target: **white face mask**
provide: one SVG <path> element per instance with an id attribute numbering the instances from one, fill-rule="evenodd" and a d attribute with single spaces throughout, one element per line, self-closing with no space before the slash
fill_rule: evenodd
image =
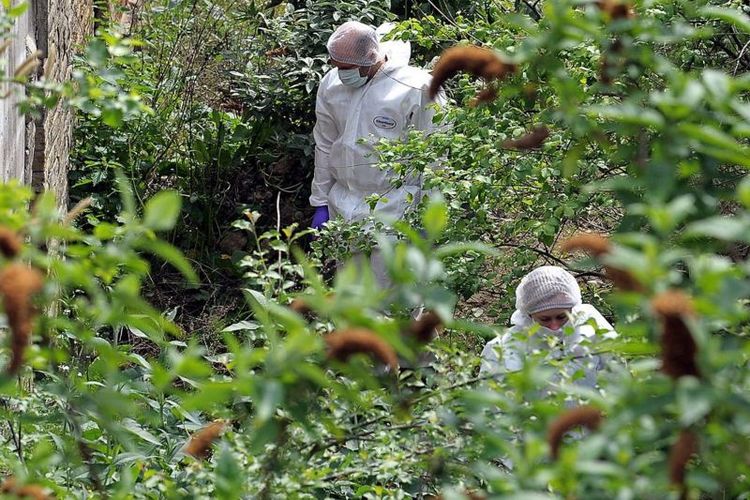
<path id="1" fill-rule="evenodd" d="M 361 87 L 366 84 L 368 80 L 368 76 L 361 76 L 359 72 L 359 67 L 348 69 L 338 69 L 338 76 L 340 80 L 344 85 L 352 87 L 357 88 Z"/>
<path id="2" fill-rule="evenodd" d="M 565 325 L 564 325 L 558 329 L 554 330 L 540 325 L 540 327 L 538 331 L 540 335 L 544 336 L 548 336 L 550 335 L 560 337 L 564 332 Z"/>

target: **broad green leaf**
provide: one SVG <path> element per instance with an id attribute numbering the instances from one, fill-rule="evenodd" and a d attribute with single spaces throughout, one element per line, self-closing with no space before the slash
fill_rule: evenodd
<path id="1" fill-rule="evenodd" d="M 144 224 L 155 231 L 172 229 L 176 222 L 180 212 L 181 206 L 181 199 L 177 192 L 169 190 L 160 192 L 149 199 L 146 204 L 144 210 Z"/>
<path id="2" fill-rule="evenodd" d="M 224 328 L 221 332 L 229 332 L 245 330 L 256 330 L 260 328 L 260 325 L 256 322 L 244 320 L 235 323 Z"/>
<path id="3" fill-rule="evenodd" d="M 733 25 L 746 33 L 750 34 L 750 18 L 738 9 L 734 8 L 727 8 L 715 6 L 710 6 L 700 9 L 699 13 L 708 18 L 721 20 Z"/>
<path id="4" fill-rule="evenodd" d="M 737 192 L 738 200 L 744 205 L 746 209 L 750 209 L 750 176 L 746 176 L 741 182 L 738 187 Z"/>
<path id="5" fill-rule="evenodd" d="M 215 470 L 215 498 L 222 500 L 233 500 L 243 498 L 244 483 L 245 477 L 244 471 L 238 463 L 237 459 L 227 443 L 222 442 L 218 455 Z"/>
<path id="6" fill-rule="evenodd" d="M 434 202 L 429 204 L 423 215 L 423 220 L 424 228 L 429 236 L 434 239 L 440 235 L 448 223 L 448 214 L 446 205 L 443 203 Z"/>
<path id="7" fill-rule="evenodd" d="M 179 249 L 164 241 L 156 239 L 149 239 L 144 237 L 139 239 L 135 245 L 138 248 L 149 252 L 175 267 L 188 281 L 191 284 L 197 284 L 200 280 L 191 265 Z"/>
<path id="8" fill-rule="evenodd" d="M 500 255 L 498 250 L 489 245 L 477 242 L 464 242 L 462 243 L 453 243 L 442 246 L 434 251 L 434 255 L 436 258 L 441 259 L 452 255 L 461 254 L 469 251 L 473 251 L 492 256 L 498 256 Z"/>
<path id="9" fill-rule="evenodd" d="M 150 432 L 144 428 L 134 420 L 128 418 L 123 420 L 122 423 L 123 427 L 132 433 L 145 441 L 157 446 L 161 446 L 162 442 L 155 436 Z"/>
<path id="10" fill-rule="evenodd" d="M 277 380 L 267 379 L 260 383 L 260 400 L 258 404 L 256 413 L 257 425 L 262 425 L 272 417 L 276 409 L 283 400 L 284 394 L 284 386 Z"/>
<path id="11" fill-rule="evenodd" d="M 715 396 L 712 388 L 702 385 L 701 382 L 693 377 L 685 377 L 679 380 L 677 387 L 677 402 L 680 413 L 679 419 L 682 426 L 688 426 L 697 422 L 709 413 L 713 407 Z"/>
<path id="12" fill-rule="evenodd" d="M 725 241 L 747 241 L 750 237 L 750 224 L 747 219 L 736 217 L 715 216 L 710 218 L 695 222 L 687 226 L 687 233 L 692 235 L 707 236 L 719 239 Z"/>

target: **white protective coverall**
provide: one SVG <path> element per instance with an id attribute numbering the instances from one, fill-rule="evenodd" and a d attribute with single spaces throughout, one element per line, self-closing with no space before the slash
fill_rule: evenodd
<path id="1" fill-rule="evenodd" d="M 545 351 L 550 359 L 571 358 L 564 369 L 569 376 L 582 369 L 584 376 L 579 383 L 591 387 L 596 386 L 596 372 L 603 368 L 602 357 L 591 353 L 591 349 L 598 338 L 612 338 L 618 336 L 611 324 L 591 305 L 582 303 L 580 287 L 573 276 L 562 268 L 555 266 L 542 266 L 535 269 L 523 278 L 516 289 L 516 309 L 511 318 L 512 326 L 502 335 L 487 343 L 481 354 L 482 359 L 480 371 L 481 375 L 496 374 L 521 370 L 523 366 L 522 357 L 534 350 Z M 528 331 L 535 323 L 531 314 L 559 308 L 570 309 L 570 319 L 559 331 L 551 330 L 540 325 L 534 333 L 529 336 Z"/>
<path id="2" fill-rule="evenodd" d="M 422 196 L 421 176 L 406 180 L 403 186 L 393 187 L 389 181 L 394 175 L 377 167 L 378 157 L 373 145 L 381 139 L 405 141 L 410 128 L 430 132 L 436 128 L 432 121 L 434 113 L 427 91 L 431 78 L 427 71 L 409 66 L 410 46 L 407 42 L 385 42 L 380 44 L 381 54 L 386 54 L 387 60 L 373 78 L 362 87 L 356 88 L 342 84 L 338 77 L 338 71 L 335 67 L 323 77 L 318 90 L 316 104 L 316 124 L 313 131 L 315 143 L 315 168 L 310 199 L 311 206 L 328 206 L 331 218 L 341 215 L 347 221 L 362 220 L 371 213 L 365 198 L 377 193 L 388 199 L 378 203 L 374 212 L 394 220 L 402 218 L 409 205 L 409 194 L 417 202 Z M 446 100 L 440 93 L 435 101 L 441 106 Z"/>
<path id="3" fill-rule="evenodd" d="M 501 336 L 497 337 L 486 344 L 481 354 L 480 375 L 499 374 L 521 370 L 523 366 L 523 357 L 535 349 L 549 351 L 547 355 L 550 359 L 571 358 L 564 370 L 569 376 L 582 369 L 584 376 L 580 381 L 581 385 L 593 388 L 596 384 L 596 373 L 604 367 L 602 357 L 591 352 L 598 338 L 613 338 L 617 336 L 611 324 L 591 304 L 578 304 L 571 309 L 571 320 L 558 333 L 540 326 L 536 332 L 530 336 L 522 333 L 534 325 L 533 320 L 523 321 L 514 324 Z M 553 348 L 548 346 L 551 337 Z"/>

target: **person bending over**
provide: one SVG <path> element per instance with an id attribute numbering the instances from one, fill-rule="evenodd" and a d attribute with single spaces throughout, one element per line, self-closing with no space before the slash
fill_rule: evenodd
<path id="1" fill-rule="evenodd" d="M 597 338 L 613 338 L 617 336 L 612 326 L 592 305 L 582 303 L 580 287 L 573 276 L 562 268 L 555 266 L 543 266 L 535 269 L 523 277 L 516 290 L 516 309 L 511 317 L 511 327 L 502 335 L 488 342 L 481 353 L 480 375 L 495 375 L 520 370 L 523 365 L 522 360 L 525 355 L 535 350 L 548 350 L 548 355 L 555 359 L 569 358 L 564 371 L 573 377 L 582 373 L 581 384 L 592 387 L 596 386 L 596 372 L 603 367 L 602 357 L 592 353 L 591 349 Z"/>

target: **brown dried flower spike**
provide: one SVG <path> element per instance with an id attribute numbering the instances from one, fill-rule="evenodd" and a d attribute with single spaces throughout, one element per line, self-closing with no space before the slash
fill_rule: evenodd
<path id="1" fill-rule="evenodd" d="M 221 434 L 225 428 L 226 422 L 222 420 L 217 420 L 207 425 L 192 435 L 184 450 L 185 454 L 190 455 L 198 459 L 206 459 L 210 454 L 212 444 Z"/>
<path id="2" fill-rule="evenodd" d="M 662 370 L 668 375 L 675 379 L 687 375 L 700 377 L 700 371 L 696 362 L 697 347 L 685 321 L 686 317 L 695 316 L 695 311 L 690 297 L 679 290 L 670 290 L 654 297 L 651 302 L 653 310 L 661 317 L 662 325 L 661 345 L 662 351 Z"/>
<path id="3" fill-rule="evenodd" d="M 555 419 L 550 425 L 548 431 L 548 442 L 552 458 L 557 459 L 562 439 L 566 433 L 576 427 L 585 427 L 591 430 L 596 430 L 599 426 L 603 418 L 602 412 L 598 409 L 590 406 L 582 406 L 567 410 Z"/>
<path id="4" fill-rule="evenodd" d="M 44 488 L 38 485 L 34 484 L 19 485 L 14 477 L 11 476 L 6 478 L 0 486 L 0 493 L 13 495 L 20 498 L 30 498 L 34 500 L 46 500 L 52 498 L 51 496 L 46 493 Z"/>
<path id="5" fill-rule="evenodd" d="M 304 315 L 314 312 L 303 298 L 298 297 L 293 299 L 289 306 L 289 308 L 299 314 Z"/>
<path id="6" fill-rule="evenodd" d="M 20 252 L 22 245 L 21 240 L 15 232 L 5 227 L 0 226 L 0 252 L 7 258 L 12 258 L 17 256 Z"/>
<path id="7" fill-rule="evenodd" d="M 445 81 L 462 71 L 466 71 L 475 76 L 482 77 L 488 82 L 506 77 L 516 71 L 516 65 L 502 60 L 493 50 L 475 46 L 451 47 L 443 52 L 433 71 L 433 76 L 429 91 L 430 98 L 434 98 Z"/>
<path id="8" fill-rule="evenodd" d="M 475 107 L 481 104 L 488 103 L 492 101 L 496 98 L 498 94 L 497 89 L 494 85 L 490 85 L 478 92 L 474 98 L 469 102 L 469 107 Z"/>
<path id="9" fill-rule="evenodd" d="M 633 19 L 635 16 L 635 12 L 629 2 L 622 0 L 596 0 L 595 3 L 601 11 L 606 13 L 612 20 L 625 19 Z"/>
<path id="10" fill-rule="evenodd" d="M 421 343 L 428 343 L 435 337 L 442 325 L 442 321 L 436 313 L 432 311 L 427 311 L 418 318 L 411 322 L 407 330 L 407 334 Z"/>
<path id="11" fill-rule="evenodd" d="M 526 150 L 540 148 L 549 136 L 550 132 L 546 126 L 542 125 L 536 127 L 526 134 L 516 139 L 514 139 L 503 141 L 502 146 L 509 149 Z"/>
<path id="12" fill-rule="evenodd" d="M 361 353 L 370 354 L 384 364 L 390 367 L 393 372 L 397 371 L 398 367 L 398 359 L 396 353 L 388 343 L 373 332 L 365 329 L 349 329 L 342 331 L 333 333 L 326 335 L 324 339 L 328 347 L 328 359 L 335 359 L 344 362 L 353 354 Z"/>
<path id="13" fill-rule="evenodd" d="M 599 257 L 611 251 L 611 245 L 608 239 L 603 235 L 595 233 L 577 233 L 564 241 L 561 245 L 561 249 L 566 252 L 570 252 L 576 250 L 582 250 L 595 257 Z"/>
<path id="14" fill-rule="evenodd" d="M 4 307 L 11 333 L 11 359 L 7 370 L 8 374 L 15 374 L 23 364 L 25 349 L 29 343 L 31 337 L 33 313 L 31 298 L 34 294 L 40 291 L 43 285 L 43 277 L 39 271 L 20 263 L 14 263 L 4 268 L 0 273 L 0 293 L 3 297 Z"/>
<path id="15" fill-rule="evenodd" d="M 605 236 L 594 233 L 578 233 L 563 241 L 560 247 L 562 251 L 567 252 L 578 250 L 584 251 L 598 259 L 611 252 L 612 247 L 610 242 Z M 627 291 L 643 291 L 643 287 L 633 275 L 627 271 L 609 266 L 604 264 L 604 269 L 607 276 L 619 289 Z"/>
<path id="16" fill-rule="evenodd" d="M 673 445 L 670 451 L 668 463 L 670 481 L 674 484 L 680 486 L 683 490 L 683 497 L 684 499 L 685 477 L 685 473 L 686 467 L 691 457 L 697 454 L 698 448 L 697 437 L 690 431 L 686 430 L 682 430 L 677 441 Z"/>

